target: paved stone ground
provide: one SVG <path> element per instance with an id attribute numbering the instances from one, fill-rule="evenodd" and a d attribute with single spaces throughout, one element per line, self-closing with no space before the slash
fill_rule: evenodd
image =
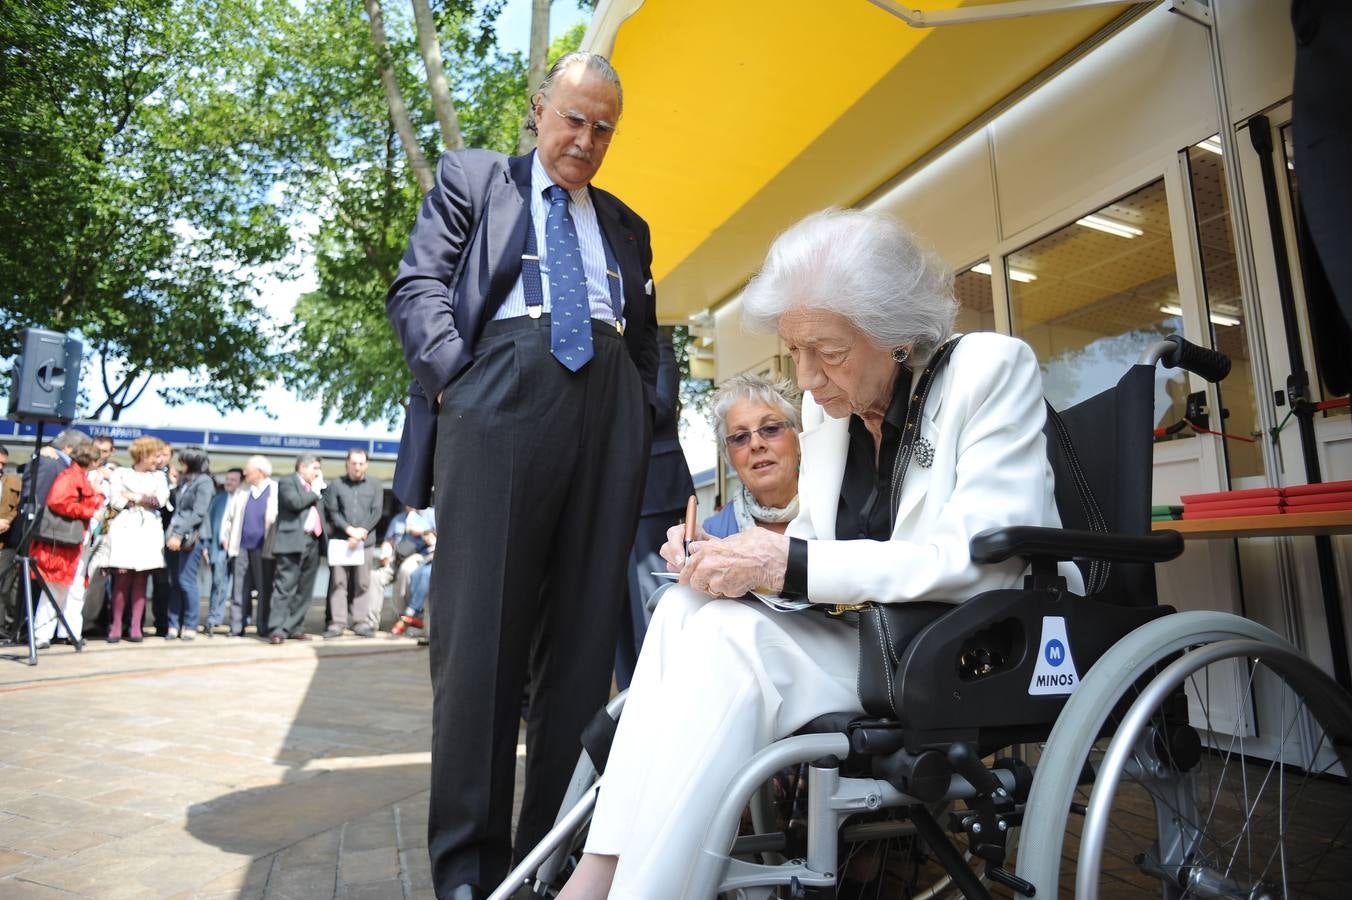
<path id="1" fill-rule="evenodd" d="M 249 638 L 166 642 L 149 636 L 144 644 L 91 642 L 83 654 L 59 645 L 43 653 L 36 669 L 23 664 L 27 648 L 0 647 L 0 897 L 8 899 L 67 897 L 395 898 L 432 898 L 426 852 L 426 805 L 430 772 L 430 691 L 425 647 L 383 636 L 271 645 Z"/>

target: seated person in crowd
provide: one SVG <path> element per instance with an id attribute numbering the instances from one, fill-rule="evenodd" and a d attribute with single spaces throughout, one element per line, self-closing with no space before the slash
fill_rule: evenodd
<path id="1" fill-rule="evenodd" d="M 979 566 L 970 560 L 969 539 L 984 529 L 1015 525 L 1059 526 L 1042 431 L 1044 413 L 1039 365 L 1027 344 L 992 332 L 965 336 L 937 369 L 927 400 L 913 405 L 912 394 L 929 362 L 951 338 L 956 306 L 950 273 L 903 228 L 882 213 L 833 209 L 811 216 L 781 234 L 743 295 L 743 320 L 750 329 L 776 330 L 794 358 L 798 381 L 826 417 L 803 432 L 797 515 L 783 534 L 763 527 L 694 542 L 686 558 L 678 525 L 661 552 L 680 579 L 659 601 L 613 744 L 582 860 L 560 896 L 564 898 L 678 898 L 709 822 L 733 776 L 757 751 L 826 712 L 862 712 L 856 689 L 859 653 L 857 612 L 828 616 L 818 605 L 960 601 L 986 590 L 1019 586 L 1023 561 Z M 753 587 L 807 600 L 815 606 L 788 614 L 744 597 Z M 903 442 L 909 412 L 918 426 L 910 464 L 894 472 Z M 1067 569 L 1073 590 L 1080 580 Z"/>
<path id="2" fill-rule="evenodd" d="M 392 635 L 403 635 L 408 628 L 425 629 L 427 624 L 424 612 L 429 588 L 437 534 L 433 528 L 422 531 L 422 539 L 425 546 L 420 558 L 423 560 L 413 570 L 408 579 L 408 604 L 396 623 L 389 629 Z"/>
<path id="3" fill-rule="evenodd" d="M 410 579 L 419 566 L 430 559 L 428 535 L 435 533 L 435 516 L 432 507 L 420 510 L 407 506 L 390 520 L 380 550 L 380 566 L 375 571 L 371 583 L 369 622 L 374 630 L 378 628 L 384 605 L 384 589 L 394 583 L 393 601 L 396 609 L 406 608 L 410 598 Z"/>

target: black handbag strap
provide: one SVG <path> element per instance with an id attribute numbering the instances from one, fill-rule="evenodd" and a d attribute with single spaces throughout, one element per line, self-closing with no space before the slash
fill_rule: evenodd
<path id="1" fill-rule="evenodd" d="M 962 338 L 960 333 L 936 349 L 913 387 L 901 433 L 901 441 L 894 464 L 890 500 L 889 532 L 895 529 L 904 478 L 908 469 L 921 428 L 922 415 L 935 377 Z"/>
<path id="2" fill-rule="evenodd" d="M 1089 530 L 1100 533 L 1108 533 L 1109 527 L 1075 448 L 1068 428 L 1058 412 L 1044 399 L 1048 421 L 1056 441 L 1056 448 L 1067 472 L 1070 476 Z M 1091 560 L 1085 578 L 1085 596 L 1091 596 L 1100 592 L 1106 587 L 1111 570 L 1111 563 L 1104 560 Z"/>

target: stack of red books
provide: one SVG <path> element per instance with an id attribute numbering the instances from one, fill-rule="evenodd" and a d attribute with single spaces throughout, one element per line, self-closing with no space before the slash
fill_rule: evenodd
<path id="1" fill-rule="evenodd" d="M 1290 486 L 1282 489 L 1285 511 L 1289 513 L 1297 513 L 1352 510 L 1352 480 L 1317 484 Z"/>
<path id="2" fill-rule="evenodd" d="M 1242 490 L 1186 495 L 1182 497 L 1184 520 L 1210 518 L 1282 514 L 1285 502 L 1281 488 L 1258 488 Z"/>

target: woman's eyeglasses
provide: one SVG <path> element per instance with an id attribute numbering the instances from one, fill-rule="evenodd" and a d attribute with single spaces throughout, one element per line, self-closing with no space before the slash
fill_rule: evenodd
<path id="1" fill-rule="evenodd" d="M 771 442 L 778 440 L 786 433 L 790 426 L 787 421 L 766 423 L 753 431 L 745 430 L 732 433 L 727 435 L 724 440 L 727 447 L 731 449 L 739 449 L 749 445 L 753 433 L 759 435 L 764 441 Z"/>

